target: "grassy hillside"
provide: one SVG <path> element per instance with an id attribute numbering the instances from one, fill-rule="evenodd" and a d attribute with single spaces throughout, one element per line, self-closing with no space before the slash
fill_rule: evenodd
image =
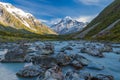
<path id="1" fill-rule="evenodd" d="M 88 32 L 88 34 L 83 38 L 87 39 L 92 40 L 98 39 L 96 40 L 100 40 L 115 41 L 120 41 L 120 23 L 116 24 L 114 28 L 109 31 L 109 34 L 105 34 L 105 35 L 99 37 L 93 38 L 91 37 L 97 34 L 102 30 L 103 30 L 109 26 L 111 24 L 117 20 L 120 19 L 120 0 L 115 0 L 114 2 L 107 7 L 93 20 L 83 31 L 84 31 L 90 27 L 98 23 L 101 23 L 95 27 L 95 28 Z M 77 35 L 81 33 L 82 32 L 78 32 L 78 33 L 75 34 Z"/>
<path id="2" fill-rule="evenodd" d="M 115 27 L 110 30 L 108 34 L 107 32 L 107 34 L 96 38 L 96 40 L 102 40 L 109 41 L 120 42 L 120 22 L 116 24 Z"/>
<path id="3" fill-rule="evenodd" d="M 67 35 L 47 35 L 49 34 L 43 35 L 32 33 L 26 30 L 22 29 L 15 29 L 11 27 L 5 26 L 7 27 L 3 27 L 3 25 L 0 25 L 0 42 L 4 42 L 8 41 L 6 42 L 11 41 L 9 42 L 13 41 L 26 40 L 30 41 L 37 40 L 68 40 L 72 38 L 68 38 Z"/>

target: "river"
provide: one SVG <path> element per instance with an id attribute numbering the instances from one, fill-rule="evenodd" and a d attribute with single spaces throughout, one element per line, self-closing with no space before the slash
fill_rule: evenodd
<path id="1" fill-rule="evenodd" d="M 89 72 L 94 75 L 94 74 L 98 73 L 96 74 L 101 74 L 99 73 L 104 74 L 113 75 L 115 79 L 116 80 L 120 80 L 120 54 L 116 54 L 112 52 L 105 52 L 104 55 L 105 57 L 104 58 L 100 58 L 96 57 L 81 53 L 78 53 L 82 55 L 91 61 L 95 63 L 97 63 L 103 65 L 105 69 L 101 70 L 97 70 L 91 69 L 87 67 L 86 67 L 83 69 L 79 71 L 83 72 Z M 21 78 L 16 76 L 16 72 L 17 72 L 21 69 L 23 68 L 26 63 L 0 63 L 0 80 L 36 80 L 36 78 Z M 55 53 L 59 52 L 60 49 L 65 46 L 69 44 L 68 42 L 53 42 L 55 46 Z M 67 53 L 77 53 L 79 52 L 79 48 L 77 48 L 81 46 L 77 43 L 76 43 L 73 49 L 73 51 L 67 51 Z M 119 46 L 114 48 L 114 50 L 120 50 L 120 43 Z M 0 54 L 2 54 L 6 51 L 0 51 Z M 65 70 L 63 71 L 65 71 L 71 67 L 67 67 L 69 68 L 64 68 Z M 115 46 L 115 45 L 116 44 L 112 45 Z"/>

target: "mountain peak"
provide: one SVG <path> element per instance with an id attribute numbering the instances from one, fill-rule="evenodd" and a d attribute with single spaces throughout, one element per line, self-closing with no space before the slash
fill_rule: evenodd
<path id="1" fill-rule="evenodd" d="M 64 19 L 72 19 L 70 16 L 66 16 Z"/>
<path id="2" fill-rule="evenodd" d="M 24 29 L 31 32 L 39 34 L 57 34 L 45 25 L 43 24 L 30 13 L 27 13 L 21 9 L 20 9 L 16 7 L 11 4 L 2 2 L 0 2 L 0 25 L 7 26 L 9 26 L 16 29 Z"/>
<path id="3" fill-rule="evenodd" d="M 29 13 L 27 13 L 21 9 L 14 7 L 12 4 L 8 3 L 0 2 L 0 6 L 6 9 L 8 12 L 13 14 L 16 15 L 16 14 L 22 17 L 27 17 L 25 18 L 33 17 L 33 15 Z"/>
<path id="4" fill-rule="evenodd" d="M 3 2 L 0 2 L 0 5 L 5 5 L 5 6 L 9 5 L 12 6 L 12 4 Z"/>
<path id="5" fill-rule="evenodd" d="M 71 18 L 70 16 L 66 16 L 65 18 L 61 19 L 61 21 L 57 23 L 52 25 L 51 28 L 57 32 L 57 33 L 62 34 L 67 34 L 75 32 L 83 29 L 87 24 L 83 22 L 80 22 Z"/>

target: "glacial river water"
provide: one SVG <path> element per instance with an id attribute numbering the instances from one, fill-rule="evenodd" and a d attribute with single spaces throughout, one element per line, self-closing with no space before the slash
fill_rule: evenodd
<path id="1" fill-rule="evenodd" d="M 84 72 L 89 72 L 94 75 L 95 74 L 100 74 L 100 73 L 104 74 L 113 75 L 115 79 L 116 80 L 120 80 L 120 54 L 116 54 L 112 52 L 106 53 L 108 52 L 104 53 L 104 56 L 106 57 L 102 58 L 94 57 L 87 54 L 79 53 L 80 54 L 87 58 L 88 59 L 92 62 L 97 63 L 103 65 L 105 69 L 101 70 L 96 70 L 85 67 L 85 68 L 79 71 Z M 16 72 L 17 72 L 21 69 L 23 68 L 26 63 L 0 63 L 0 80 L 36 80 L 36 78 L 21 78 L 16 76 Z M 69 45 L 67 44 L 69 43 L 65 42 L 60 43 L 62 42 L 56 42 L 54 43 L 55 47 L 55 52 L 57 53 L 61 47 L 65 46 L 65 45 Z M 74 48 L 73 49 L 75 50 L 71 51 L 65 51 L 68 53 L 77 53 L 79 52 L 79 48 L 77 47 L 80 47 L 79 44 L 75 44 Z M 119 45 L 116 49 L 115 47 L 114 50 L 120 50 L 120 49 Z M 62 71 L 65 71 L 67 70 L 71 67 L 65 67 L 67 68 L 63 68 L 66 69 Z M 2 54 L 2 51 L 0 51 L 0 54 Z M 63 43 L 64 45 L 62 45 Z"/>
<path id="2" fill-rule="evenodd" d="M 23 63 L 0 63 L 0 80 L 37 80 L 34 78 L 22 78 L 18 77 L 15 75 L 17 71 L 18 72 L 25 64 Z"/>

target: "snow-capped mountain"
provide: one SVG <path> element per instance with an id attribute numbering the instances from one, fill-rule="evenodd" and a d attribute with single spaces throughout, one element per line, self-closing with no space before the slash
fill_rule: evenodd
<path id="1" fill-rule="evenodd" d="M 16 29 L 23 29 L 34 33 L 41 34 L 56 34 L 53 30 L 49 28 L 45 25 L 43 24 L 32 15 L 32 14 L 24 12 L 22 9 L 17 8 L 11 4 L 7 3 L 0 2 L 0 25 L 4 26 L 8 26 Z"/>
<path id="2" fill-rule="evenodd" d="M 77 21 L 78 20 L 75 20 L 68 16 L 64 17 L 66 18 L 60 20 L 59 22 L 52 25 L 51 28 L 55 31 L 60 34 L 67 34 L 76 32 L 81 30 L 87 25 L 87 21 L 86 23 Z"/>

